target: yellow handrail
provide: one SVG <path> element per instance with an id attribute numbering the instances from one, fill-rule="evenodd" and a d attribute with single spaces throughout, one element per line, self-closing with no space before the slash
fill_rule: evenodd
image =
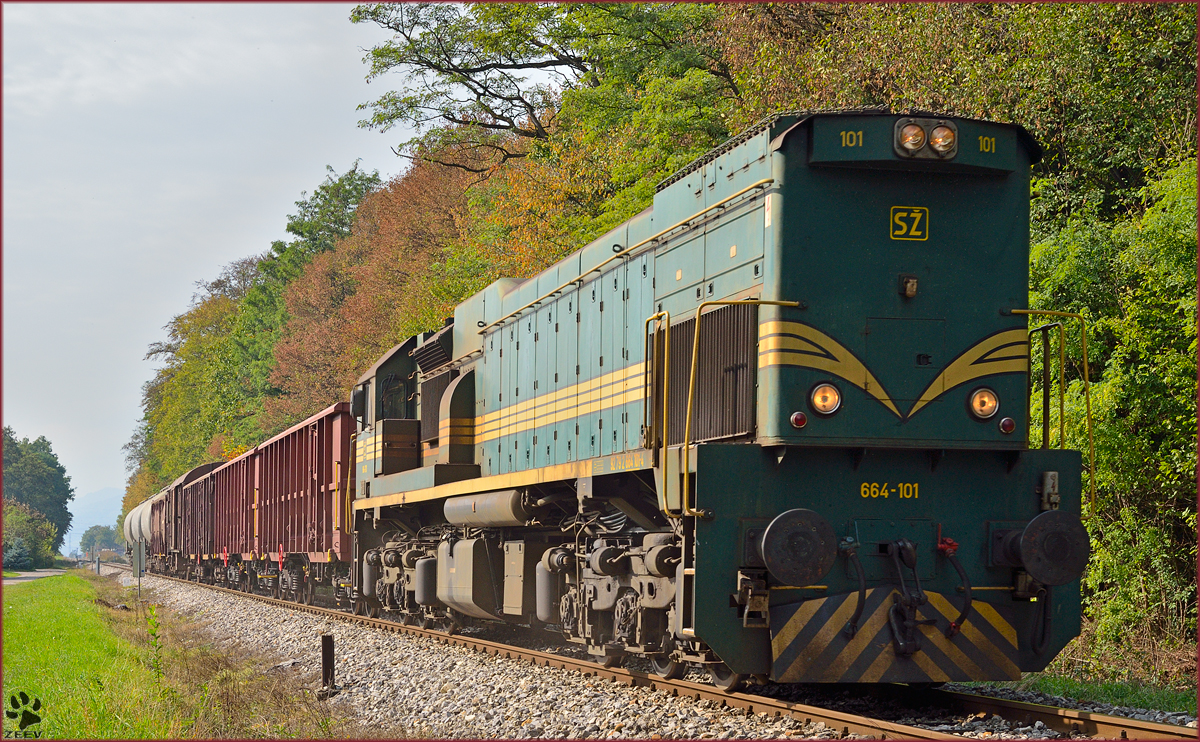
<path id="1" fill-rule="evenodd" d="M 612 261 L 623 258 L 633 251 L 660 238 L 664 235 L 715 209 L 722 208 L 728 203 L 751 191 L 774 183 L 774 178 L 764 178 L 714 204 L 631 246 L 617 252 L 594 267 L 526 305 L 483 327 L 477 334 L 485 334 L 488 330 L 537 305 L 546 299 L 559 293 L 567 287 L 577 283 L 581 283 L 583 278 L 599 270 Z"/>
<path id="2" fill-rule="evenodd" d="M 662 430 L 662 443 L 661 466 L 666 466 L 668 447 L 668 420 L 667 416 L 669 395 L 670 323 L 669 312 L 661 311 L 647 318 L 645 322 L 645 332 L 649 336 L 651 322 L 660 321 L 664 327 L 663 377 Z M 647 421 L 647 438 L 648 448 L 654 448 L 654 433 L 652 425 L 653 414 L 653 399 L 648 407 L 646 401 L 651 383 L 644 383 L 643 399 L 644 415 Z M 653 359 L 646 367 L 650 380 L 654 379 L 657 363 L 657 355 L 646 356 Z M 673 516 L 667 506 L 664 491 L 662 513 L 669 518 Z M 664 473 L 663 481 L 665 489 L 667 479 Z"/>
<path id="3" fill-rule="evenodd" d="M 1090 382 L 1088 366 L 1086 327 L 1085 320 L 1080 314 L 1050 310 L 1032 310 L 1012 309 L 1010 313 L 1018 315 L 1039 315 L 1072 318 L 1079 321 L 1081 329 L 1082 360 L 1085 385 L 1086 420 L 1089 443 L 1089 464 L 1090 486 L 1089 515 L 1094 515 L 1095 499 L 1095 458 L 1094 439 L 1091 416 L 1090 391 Z"/>
<path id="4" fill-rule="evenodd" d="M 691 418 L 697 369 L 701 319 L 703 310 L 706 306 L 729 305 L 769 305 L 791 307 L 798 307 L 800 302 L 792 301 L 760 300 L 716 300 L 702 302 L 697 309 L 694 331 L 693 354 L 692 352 L 687 402 L 685 416 L 685 426 L 682 461 L 683 479 L 681 497 L 681 514 L 674 517 L 696 516 L 705 517 L 708 513 L 690 508 L 688 504 L 689 482 L 689 450 Z"/>

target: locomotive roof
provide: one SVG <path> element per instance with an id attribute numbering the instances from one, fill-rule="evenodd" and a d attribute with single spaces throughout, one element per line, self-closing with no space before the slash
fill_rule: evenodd
<path id="1" fill-rule="evenodd" d="M 799 110 L 778 112 L 768 115 L 738 134 L 697 158 L 657 184 L 656 192 L 660 191 L 760 133 L 774 127 L 789 127 L 820 115 L 878 115 L 882 116 L 899 115 L 935 118 L 946 118 L 978 121 L 1017 128 L 1018 137 L 1030 152 L 1034 163 L 1041 158 L 1044 149 L 1023 126 L 921 109 L 912 109 L 905 111 L 893 111 L 884 106 L 869 107 L 832 109 Z"/>

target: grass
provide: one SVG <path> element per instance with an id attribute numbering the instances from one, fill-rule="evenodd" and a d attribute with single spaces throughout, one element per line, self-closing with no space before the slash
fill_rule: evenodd
<path id="1" fill-rule="evenodd" d="M 13 578 L 19 576 L 19 572 L 7 571 L 3 571 L 2 574 L 3 578 Z"/>
<path id="2" fill-rule="evenodd" d="M 1081 700 L 1101 702 L 1119 706 L 1189 713 L 1195 716 L 1197 709 L 1196 689 L 1182 690 L 1145 685 L 1138 682 L 1090 681 L 1041 673 L 1034 676 L 1026 688 L 1054 695 Z"/>
<path id="3" fill-rule="evenodd" d="M 162 702 L 139 648 L 115 635 L 100 614 L 101 608 L 94 604 L 95 591 L 89 583 L 76 576 L 54 576 L 7 588 L 3 595 L 3 672 L 4 698 L 22 691 L 42 701 L 44 717 L 39 729 L 47 736 L 58 738 L 109 737 L 169 737 L 174 729 L 169 708 Z"/>
<path id="4" fill-rule="evenodd" d="M 47 577 L 3 591 L 3 697 L 22 692 L 42 700 L 44 720 L 37 728 L 48 738 L 221 738 L 276 737 L 321 738 L 367 736 L 365 729 L 335 713 L 328 703 L 317 700 L 311 690 L 315 680 L 291 671 L 265 672 L 278 659 L 239 652 L 237 658 L 221 652 L 204 642 L 201 627 L 163 608 L 139 604 L 133 591 L 120 587 L 115 580 L 76 570 L 66 576 Z M 131 610 L 112 608 L 122 602 Z M 378 730 L 395 735 L 399 730 Z"/>

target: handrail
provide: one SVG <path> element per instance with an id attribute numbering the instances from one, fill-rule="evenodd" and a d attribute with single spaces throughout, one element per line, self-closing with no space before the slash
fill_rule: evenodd
<path id="1" fill-rule="evenodd" d="M 1065 448 L 1066 421 L 1065 411 L 1065 328 L 1061 322 L 1053 322 L 1031 329 L 1028 334 L 1030 357 L 1030 364 L 1032 368 L 1032 338 L 1035 333 L 1042 333 L 1043 343 L 1043 423 L 1042 427 L 1043 439 L 1042 449 L 1049 449 L 1049 371 L 1048 364 L 1049 342 L 1048 333 L 1051 328 L 1058 327 L 1059 349 L 1059 370 L 1060 450 Z M 1031 419 L 1032 389 L 1032 374 L 1029 375 L 1030 382 L 1027 394 L 1027 419 Z"/>
<path id="2" fill-rule="evenodd" d="M 756 300 L 715 300 L 703 302 L 697 307 L 686 410 L 682 460 L 683 479 L 681 497 L 681 513 L 677 517 L 710 517 L 711 512 L 689 508 L 688 502 L 689 484 L 689 459 L 690 431 L 695 382 L 697 371 L 701 319 L 703 310 L 706 306 L 727 305 L 769 305 L 791 307 L 797 307 L 801 304 L 796 301 Z"/>
<path id="3" fill-rule="evenodd" d="M 1082 315 L 1075 313 L 1047 310 L 1034 310 L 1010 309 L 1009 313 L 1019 315 L 1039 315 L 1072 318 L 1079 321 L 1081 329 L 1081 337 L 1083 372 L 1085 387 L 1086 421 L 1089 441 L 1089 463 L 1090 487 L 1089 514 L 1094 516 L 1095 502 L 1095 452 L 1090 399 L 1090 382 L 1088 366 L 1086 323 Z"/>
<path id="4" fill-rule="evenodd" d="M 582 279 L 594 272 L 598 271 L 612 261 L 623 258 L 633 251 L 660 238 L 666 234 L 715 209 L 722 208 L 728 203 L 751 191 L 774 183 L 774 178 L 764 178 L 716 203 L 629 247 L 617 252 L 594 267 L 526 305 L 483 327 L 476 333 L 482 335 L 495 326 L 500 325 L 512 318 L 537 305 L 548 298 L 561 292 L 566 288 L 577 283 L 582 283 Z"/>
<path id="5" fill-rule="evenodd" d="M 649 338 L 651 322 L 660 321 L 664 328 L 662 429 L 662 445 L 661 466 L 666 466 L 668 450 L 668 420 L 670 339 L 670 312 L 660 311 L 645 320 L 645 333 Z M 647 448 L 654 449 L 653 406 L 653 399 L 648 407 L 646 398 L 650 393 L 650 383 L 644 383 L 643 392 L 643 400 L 644 418 L 647 422 Z M 652 355 L 647 352 L 646 357 L 651 360 L 643 374 L 648 374 L 651 381 L 654 379 L 657 366 L 657 354 Z M 664 491 L 661 510 L 666 517 L 673 517 L 667 506 Z M 651 341 L 656 343 L 656 337 L 654 341 L 647 340 L 647 347 Z M 664 489 L 667 479 L 664 475 Z"/>

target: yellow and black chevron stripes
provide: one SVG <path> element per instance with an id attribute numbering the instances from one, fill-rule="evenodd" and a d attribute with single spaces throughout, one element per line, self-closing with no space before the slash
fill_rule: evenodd
<path id="1" fill-rule="evenodd" d="M 804 323 L 774 320 L 759 324 L 759 369 L 769 366 L 798 366 L 822 370 L 835 375 L 862 389 L 875 398 L 897 416 L 901 414 L 884 389 L 862 362 L 854 354 L 832 338 L 813 327 Z"/>
<path id="2" fill-rule="evenodd" d="M 992 604 L 973 600 L 971 611 L 960 632 L 948 640 L 943 632 L 958 614 L 960 597 L 926 592 L 929 602 L 917 610 L 920 619 L 933 619 L 935 624 L 920 626 L 920 650 L 907 658 L 896 654 L 887 614 L 900 593 L 890 586 L 868 590 L 857 633 L 851 639 L 844 630 L 858 604 L 859 594 L 855 592 L 771 607 L 773 679 L 780 682 L 931 682 L 1020 679 L 1017 634 L 1011 622 Z"/>
<path id="3" fill-rule="evenodd" d="M 759 325 L 759 369 L 775 365 L 817 369 L 835 375 L 864 390 L 902 420 L 907 420 L 943 393 L 961 384 L 990 375 L 1028 371 L 1028 343 L 1026 330 L 1022 328 L 1003 330 L 986 337 L 955 358 L 926 388 L 907 413 L 902 413 L 881 384 L 854 354 L 828 335 L 807 324 L 792 321 L 770 320 Z"/>
<path id="4" fill-rule="evenodd" d="M 528 431 L 546 425 L 567 421 L 611 407 L 643 401 L 645 364 L 639 362 L 584 382 L 565 387 L 486 414 L 475 419 L 475 434 L 477 443 L 490 441 L 502 436 Z"/>
<path id="5" fill-rule="evenodd" d="M 964 383 L 986 376 L 1004 373 L 1028 371 L 1028 333 L 1023 327 L 996 332 L 982 340 L 949 363 L 920 396 L 908 414 L 910 417 L 945 391 Z"/>

